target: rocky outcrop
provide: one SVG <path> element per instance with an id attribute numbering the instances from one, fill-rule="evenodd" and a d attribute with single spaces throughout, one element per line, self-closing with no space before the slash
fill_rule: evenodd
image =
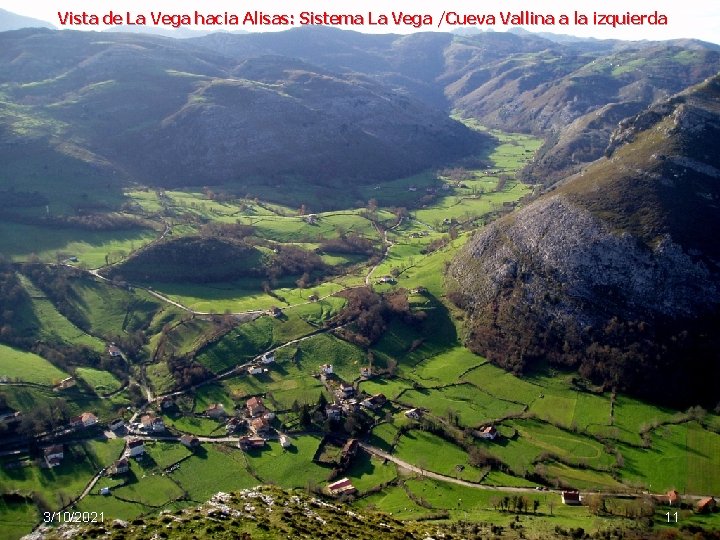
<path id="1" fill-rule="evenodd" d="M 449 296 L 468 312 L 468 346 L 499 364 L 519 372 L 545 362 L 577 368 L 581 374 L 607 384 L 679 405 L 698 400 L 713 405 L 718 393 L 707 382 L 708 373 L 720 375 L 720 273 L 718 245 L 713 236 L 720 226 L 718 171 L 720 158 L 713 150 L 720 140 L 720 80 L 715 78 L 622 123 L 611 139 L 617 143 L 610 155 L 525 208 L 494 223 L 471 239 L 448 269 Z M 676 389 L 671 395 L 661 392 L 665 375 L 671 372 Z"/>

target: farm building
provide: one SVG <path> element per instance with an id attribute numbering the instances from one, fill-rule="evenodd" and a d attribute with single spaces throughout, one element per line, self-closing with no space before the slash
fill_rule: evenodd
<path id="1" fill-rule="evenodd" d="M 409 410 L 404 413 L 406 417 L 415 420 L 419 420 L 423 415 L 423 411 L 419 409 L 415 408 Z"/>
<path id="2" fill-rule="evenodd" d="M 706 513 L 714 511 L 717 507 L 716 500 L 712 497 L 706 497 L 697 502 L 696 511 L 699 513 Z"/>
<path id="3" fill-rule="evenodd" d="M 53 391 L 58 391 L 70 388 L 76 385 L 76 380 L 72 377 L 68 377 L 64 379 L 63 379 L 57 384 L 53 387 Z"/>
<path id="4" fill-rule="evenodd" d="M 263 448 L 266 443 L 265 439 L 261 437 L 253 437 L 245 436 L 239 438 L 238 443 L 239 448 L 245 451 L 252 449 Z"/>
<path id="5" fill-rule="evenodd" d="M 579 492 L 575 491 L 562 491 L 561 496 L 563 504 L 570 505 L 577 505 L 581 504 L 581 498 Z"/>
<path id="6" fill-rule="evenodd" d="M 498 436 L 498 432 L 494 426 L 485 426 L 476 431 L 477 436 L 484 439 L 490 440 L 494 440 Z"/>
<path id="7" fill-rule="evenodd" d="M 196 437 L 188 434 L 184 434 L 179 439 L 181 443 L 188 448 L 192 449 L 196 448 L 200 446 L 200 440 Z"/>
<path id="8" fill-rule="evenodd" d="M 387 399 L 384 395 L 380 393 L 373 396 L 364 400 L 360 403 L 362 407 L 372 410 L 376 410 L 382 407 L 386 403 Z"/>
<path id="9" fill-rule="evenodd" d="M 50 468 L 60 465 L 64 457 L 63 445 L 52 445 L 54 446 L 47 447 L 43 449 L 43 455 L 46 466 Z"/>
<path id="10" fill-rule="evenodd" d="M 328 484 L 327 488 L 328 494 L 335 496 L 339 496 L 345 494 L 351 494 L 357 491 L 349 479 L 346 477 L 335 482 Z"/>

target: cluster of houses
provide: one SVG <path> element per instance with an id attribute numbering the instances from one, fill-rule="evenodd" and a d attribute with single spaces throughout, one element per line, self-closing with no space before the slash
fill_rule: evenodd
<path id="1" fill-rule="evenodd" d="M 258 449 L 264 447 L 267 441 L 272 435 L 274 431 L 271 424 L 275 417 L 275 413 L 266 408 L 261 397 L 255 396 L 247 400 L 245 406 L 246 414 L 246 418 L 249 434 L 239 438 L 238 443 L 238 447 L 244 450 Z M 279 439 L 282 447 L 287 448 L 292 444 L 290 438 L 284 434 L 279 434 Z"/>
<path id="2" fill-rule="evenodd" d="M 250 375 L 256 375 L 264 373 L 269 371 L 265 366 L 273 364 L 275 362 L 275 358 L 274 353 L 269 353 L 264 354 L 260 359 L 258 363 L 253 363 L 247 367 L 247 373 Z"/>
<path id="3" fill-rule="evenodd" d="M 387 401 L 387 398 L 381 393 L 368 397 L 358 396 L 355 387 L 351 384 L 346 383 L 340 380 L 335 376 L 332 364 L 324 364 L 319 367 L 321 381 L 325 383 L 327 388 L 332 392 L 335 397 L 335 402 L 327 405 L 325 411 L 327 418 L 337 420 L 344 414 L 350 414 L 356 412 L 361 408 L 373 411 L 380 409 Z M 360 375 L 362 379 L 368 379 L 373 376 L 371 367 L 362 367 L 360 370 Z"/>

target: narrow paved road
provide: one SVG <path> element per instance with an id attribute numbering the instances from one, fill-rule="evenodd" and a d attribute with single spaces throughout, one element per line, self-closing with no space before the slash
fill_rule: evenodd
<path id="1" fill-rule="evenodd" d="M 363 442 L 359 442 L 360 447 L 369 453 L 381 458 L 392 462 L 404 469 L 421 475 L 421 476 L 476 489 L 495 491 L 530 493 L 539 493 L 535 488 L 526 487 L 493 486 L 475 483 L 429 471 L 413 465 L 394 456 L 378 448 Z M 543 491 L 544 493 L 555 492 L 555 490 Z"/>

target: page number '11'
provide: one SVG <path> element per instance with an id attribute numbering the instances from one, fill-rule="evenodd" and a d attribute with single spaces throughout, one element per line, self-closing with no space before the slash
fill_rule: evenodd
<path id="1" fill-rule="evenodd" d="M 667 512 L 666 514 L 668 523 L 673 522 L 677 523 L 678 521 L 678 513 L 677 511 L 673 513 Z"/>

